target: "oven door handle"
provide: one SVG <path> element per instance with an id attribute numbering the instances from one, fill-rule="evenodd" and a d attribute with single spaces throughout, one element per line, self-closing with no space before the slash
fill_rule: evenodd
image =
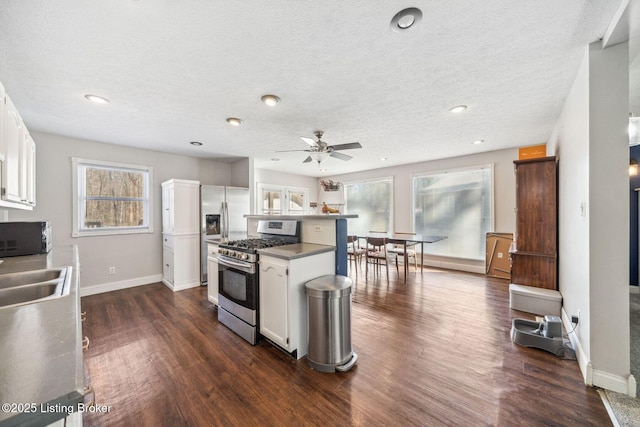
<path id="1" fill-rule="evenodd" d="M 218 255 L 218 262 L 223 265 L 238 269 L 245 272 L 252 274 L 254 273 L 254 265 L 245 263 L 232 261 L 231 259 L 226 257 L 222 255 Z"/>

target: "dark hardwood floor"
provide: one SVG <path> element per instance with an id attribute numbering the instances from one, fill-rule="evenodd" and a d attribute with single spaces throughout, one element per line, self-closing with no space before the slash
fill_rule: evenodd
<path id="1" fill-rule="evenodd" d="M 266 342 L 253 347 L 216 320 L 216 309 L 207 301 L 206 288 L 196 288 L 174 293 L 160 283 L 81 298 L 88 317 L 82 327 L 92 343 L 85 355 L 98 405 L 110 406 L 109 413 L 83 415 L 86 426 L 206 426 L 221 425 L 244 426 L 384 426 L 389 425 L 518 426 L 604 426 L 612 424 L 595 389 L 584 386 L 577 362 L 561 359 L 545 351 L 517 346 L 510 341 L 511 320 L 515 317 L 534 318 L 529 314 L 509 310 L 508 281 L 479 275 L 426 268 L 422 275 L 411 268 L 406 285 L 392 271 L 390 283 L 371 274 L 366 282 L 363 269 L 354 286 L 352 312 L 352 344 L 359 357 L 356 367 L 347 373 L 323 374 L 309 368 L 304 358 L 298 362 Z"/>

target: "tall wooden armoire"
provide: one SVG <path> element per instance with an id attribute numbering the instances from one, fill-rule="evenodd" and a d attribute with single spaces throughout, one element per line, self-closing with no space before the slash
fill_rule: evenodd
<path id="1" fill-rule="evenodd" d="M 540 158 L 514 161 L 516 180 L 516 223 L 515 246 L 510 254 L 512 262 L 511 282 L 516 284 L 557 290 L 558 234 L 557 203 L 558 198 L 557 169 L 556 157 Z"/>

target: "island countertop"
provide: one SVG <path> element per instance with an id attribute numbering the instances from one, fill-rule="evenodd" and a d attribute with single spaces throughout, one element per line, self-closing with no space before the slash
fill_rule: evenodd
<path id="1" fill-rule="evenodd" d="M 332 252 L 336 250 L 336 246 L 307 243 L 299 243 L 295 244 L 291 244 L 262 249 L 258 250 L 259 255 L 268 256 L 282 259 L 289 260 L 305 257 L 327 252 Z"/>
<path id="2" fill-rule="evenodd" d="M 328 220 L 345 219 L 358 218 L 358 214 L 327 214 L 305 215 L 244 215 L 244 217 L 249 219 L 270 220 L 307 220 L 330 219 Z"/>

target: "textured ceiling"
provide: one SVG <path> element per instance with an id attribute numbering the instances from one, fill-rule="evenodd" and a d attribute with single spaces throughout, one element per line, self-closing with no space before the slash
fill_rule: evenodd
<path id="1" fill-rule="evenodd" d="M 580 64 L 586 45 L 602 37 L 621 0 L 562 1 L 550 0 L 515 2 L 511 0 L 416 2 L 350 0 L 346 2 L 262 0 L 216 2 L 207 0 L 121 0 L 79 1 L 3 0 L 0 9 L 0 78 L 30 129 L 80 138 L 207 158 L 253 156 L 258 167 L 314 176 L 329 175 L 540 143 L 548 139 Z M 322 173 L 317 164 L 303 163 L 305 152 L 275 153 L 279 150 L 306 149 L 299 136 L 312 136 L 315 129 L 325 131 L 324 141 L 331 145 L 359 141 L 365 148 L 344 152 L 355 157 L 347 162 L 331 158 L 321 165 L 328 170 Z M 408 5 L 422 9 L 423 17 L 420 23 L 402 34 L 390 30 L 390 19 Z M 277 94 L 283 101 L 271 109 L 259 101 L 263 94 Z M 107 105 L 94 105 L 83 98 L 88 93 L 104 96 L 112 101 Z M 244 119 L 243 125 L 234 129 L 224 121 L 228 116 Z M 458 103 L 470 106 L 464 113 L 452 114 L 447 110 Z M 203 147 L 192 147 L 189 141 L 202 141 Z M 485 144 L 470 144 L 480 138 Z"/>

